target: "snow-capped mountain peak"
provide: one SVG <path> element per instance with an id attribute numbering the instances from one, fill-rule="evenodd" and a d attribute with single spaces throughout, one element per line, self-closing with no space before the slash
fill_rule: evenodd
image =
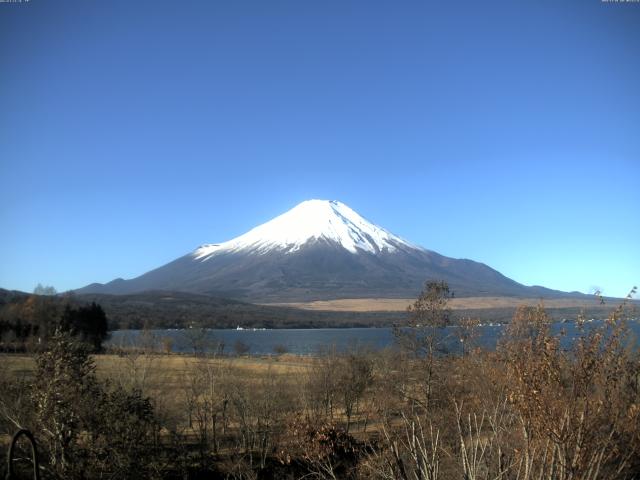
<path id="1" fill-rule="evenodd" d="M 206 260 L 222 252 L 230 252 L 249 251 L 262 254 L 274 250 L 290 253 L 298 251 L 302 246 L 310 242 L 323 240 L 338 244 L 352 253 L 365 252 L 376 254 L 383 251 L 392 252 L 402 247 L 419 248 L 384 229 L 368 221 L 346 205 L 338 201 L 316 200 L 309 200 L 301 203 L 285 213 L 253 229 L 242 235 L 224 243 L 204 245 L 194 251 L 192 255 L 196 259 Z"/>
<path id="2" fill-rule="evenodd" d="M 336 201 L 309 200 L 236 238 L 223 243 L 203 246 L 164 265 L 129 280 L 116 280 L 103 285 L 93 284 L 76 291 L 80 293 L 125 294 L 149 291 L 184 292 L 245 300 L 262 303 L 308 301 L 353 298 L 415 298 L 427 279 L 445 280 L 458 296 L 502 296 L 535 297 L 562 294 L 537 287 L 525 287 L 483 264 L 465 259 L 453 259 L 414 245 L 365 219 L 346 205 Z"/>

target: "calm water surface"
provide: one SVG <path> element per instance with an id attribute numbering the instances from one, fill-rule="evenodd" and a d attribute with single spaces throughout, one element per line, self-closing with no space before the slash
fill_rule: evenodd
<path id="1" fill-rule="evenodd" d="M 116 347 L 133 347 L 152 344 L 157 349 L 163 348 L 163 344 L 169 344 L 172 351 L 178 353 L 192 353 L 195 348 L 211 351 L 222 345 L 224 353 L 235 354 L 235 345 L 240 341 L 249 348 L 248 354 L 261 355 L 273 354 L 280 346 L 290 353 L 304 355 L 315 354 L 327 348 L 344 350 L 356 347 L 364 347 L 379 349 L 394 346 L 395 338 L 391 328 L 328 328 L 319 329 L 232 330 L 228 329 L 183 330 L 176 329 L 143 331 L 137 330 L 120 330 L 112 332 L 108 345 Z M 484 325 L 477 328 L 478 335 L 475 344 L 484 348 L 494 349 L 504 330 L 504 325 Z M 556 333 L 565 332 L 561 342 L 566 346 L 580 333 L 576 325 L 572 323 L 557 323 L 552 325 L 552 331 Z M 461 352 L 461 346 L 455 335 L 455 327 L 448 327 L 444 332 L 447 347 L 450 352 Z M 640 321 L 629 321 L 631 340 L 637 344 L 640 337 Z M 585 325 L 585 331 L 600 325 L 601 321 L 596 320 Z"/>

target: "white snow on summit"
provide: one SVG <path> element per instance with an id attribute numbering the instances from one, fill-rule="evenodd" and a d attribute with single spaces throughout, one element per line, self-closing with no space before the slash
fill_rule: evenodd
<path id="1" fill-rule="evenodd" d="M 346 205 L 338 201 L 316 200 L 309 200 L 301 203 L 285 213 L 257 227 L 242 235 L 224 243 L 204 245 L 194 251 L 192 255 L 196 259 L 205 260 L 218 253 L 248 251 L 263 254 L 273 250 L 279 250 L 288 253 L 295 252 L 308 242 L 322 239 L 337 243 L 353 254 L 362 251 L 376 254 L 382 251 L 393 252 L 400 246 L 419 248 L 382 228 L 366 220 Z"/>

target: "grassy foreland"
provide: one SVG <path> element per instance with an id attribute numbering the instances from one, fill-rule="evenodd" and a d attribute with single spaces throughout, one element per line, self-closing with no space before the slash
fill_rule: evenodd
<path id="1" fill-rule="evenodd" d="M 264 304 L 270 306 L 288 307 L 316 311 L 365 312 L 404 312 L 414 303 L 416 299 L 402 298 L 359 298 L 357 299 L 343 299 L 306 302 L 276 303 Z M 469 310 L 515 308 L 525 305 L 534 305 L 542 301 L 539 299 L 533 298 L 503 297 L 491 297 L 473 297 L 451 298 L 448 303 L 449 308 L 462 311 Z M 598 303 L 594 298 L 554 298 L 545 300 L 543 302 L 547 309 L 555 309 L 592 308 L 597 307 L 602 311 L 608 311 L 609 307 Z M 608 301 L 615 301 L 615 299 L 608 299 Z"/>

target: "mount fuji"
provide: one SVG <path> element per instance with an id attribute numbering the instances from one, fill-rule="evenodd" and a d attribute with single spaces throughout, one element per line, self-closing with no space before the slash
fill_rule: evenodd
<path id="1" fill-rule="evenodd" d="M 556 297 L 568 294 L 540 287 L 527 287 L 510 279 L 486 265 L 471 260 L 449 258 L 409 242 L 381 227 L 370 222 L 343 203 L 337 201 L 309 200 L 301 203 L 285 213 L 227 242 L 203 245 L 191 252 L 165 265 L 130 280 L 117 279 L 105 284 L 92 284 L 75 291 L 79 293 L 127 294 L 155 290 L 178 291 L 236 298 L 253 302 L 285 302 L 358 298 L 415 298 L 427 279 L 445 280 L 458 297 L 472 296 Z"/>

